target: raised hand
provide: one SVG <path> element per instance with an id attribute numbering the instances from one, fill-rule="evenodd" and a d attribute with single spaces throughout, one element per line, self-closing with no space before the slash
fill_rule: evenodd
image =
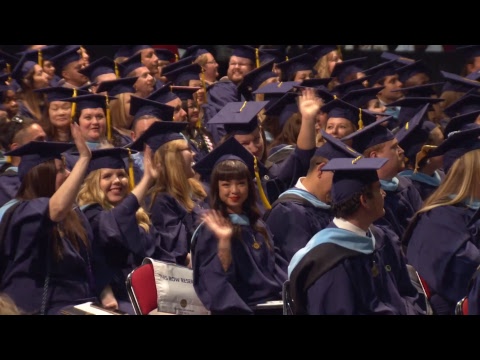
<path id="1" fill-rule="evenodd" d="M 70 124 L 72 137 L 74 141 L 80 157 L 84 157 L 91 158 L 91 151 L 89 147 L 88 147 L 85 139 L 82 133 L 81 132 L 78 124 L 74 122 Z"/>
<path id="2" fill-rule="evenodd" d="M 226 241 L 224 240 L 230 240 L 233 233 L 233 226 L 220 212 L 210 209 L 205 211 L 202 215 L 202 219 L 207 227 L 212 231 L 218 240 Z"/>
<path id="3" fill-rule="evenodd" d="M 299 103 L 298 104 L 299 110 L 302 116 L 302 117 L 313 118 L 316 116 L 320 109 L 322 102 L 321 98 L 317 96 L 316 92 L 314 88 L 303 88 L 301 94 L 298 98 Z"/>

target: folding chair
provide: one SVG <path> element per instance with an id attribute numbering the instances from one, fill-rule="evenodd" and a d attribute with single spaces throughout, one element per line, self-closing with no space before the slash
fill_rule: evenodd
<path id="1" fill-rule="evenodd" d="M 465 297 L 458 301 L 455 308 L 455 315 L 468 315 L 468 299 L 465 295 Z"/>
<path id="2" fill-rule="evenodd" d="M 152 310 L 156 310 L 158 305 L 157 300 L 157 293 L 153 265 L 150 263 L 145 263 L 132 270 L 128 275 L 126 281 L 126 286 L 128 294 L 136 315 L 148 315 Z"/>
<path id="3" fill-rule="evenodd" d="M 283 310 L 283 315 L 294 315 L 293 300 L 291 297 L 290 292 L 290 280 L 288 279 L 283 283 L 282 290 Z"/>

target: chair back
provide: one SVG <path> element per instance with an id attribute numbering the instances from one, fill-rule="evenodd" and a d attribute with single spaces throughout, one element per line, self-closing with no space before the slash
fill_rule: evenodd
<path id="1" fill-rule="evenodd" d="M 283 311 L 283 315 L 294 315 L 293 299 L 291 298 L 290 291 L 290 280 L 288 279 L 283 283 L 282 290 Z"/>
<path id="2" fill-rule="evenodd" d="M 128 275 L 126 281 L 127 292 L 134 309 L 136 315 L 148 315 L 153 310 L 157 309 L 158 305 L 157 300 L 157 293 L 153 265 L 150 263 L 145 263 L 132 270 Z"/>

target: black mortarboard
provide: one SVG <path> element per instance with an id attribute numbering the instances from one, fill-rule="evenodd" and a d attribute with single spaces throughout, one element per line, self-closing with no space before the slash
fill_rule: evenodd
<path id="1" fill-rule="evenodd" d="M 166 72 L 164 67 L 162 71 L 162 75 L 166 78 L 168 82 L 172 82 L 173 84 L 180 85 L 190 80 L 200 80 L 200 74 L 202 71 L 202 67 L 197 63 L 193 63 L 191 64 L 177 68 L 173 70 Z"/>
<path id="2" fill-rule="evenodd" d="M 331 92 L 335 95 L 339 97 L 341 97 L 351 91 L 356 90 L 365 89 L 366 87 L 364 83 L 369 80 L 370 76 L 363 76 L 363 77 L 346 82 L 338 84 L 333 88 Z"/>
<path id="3" fill-rule="evenodd" d="M 144 145 L 147 144 L 151 149 L 153 153 L 159 148 L 166 143 L 174 140 L 185 139 L 185 138 L 181 133 L 189 123 L 185 122 L 161 121 L 156 121 L 139 137 L 135 141 L 129 145 L 129 148 L 133 150 L 142 151 L 144 150 Z"/>
<path id="4" fill-rule="evenodd" d="M 265 100 L 269 102 L 265 107 L 265 115 L 274 116 L 279 116 L 283 113 L 282 121 L 281 125 L 285 124 L 284 123 L 293 112 L 291 111 L 298 112 L 297 99 L 298 93 L 289 91 L 282 95 L 275 98 L 271 98 L 271 100 Z M 287 114 L 290 113 L 290 115 Z"/>
<path id="5" fill-rule="evenodd" d="M 96 94 L 85 94 L 87 95 L 82 95 L 63 99 L 63 101 L 67 101 L 76 103 L 76 107 L 78 112 L 83 111 L 81 110 L 86 109 L 103 108 L 105 111 L 107 108 L 107 101 L 115 99 L 115 97 L 108 97 L 104 95 Z"/>
<path id="6" fill-rule="evenodd" d="M 388 160 L 387 158 L 365 158 L 361 157 L 356 159 L 348 158 L 332 158 L 323 168 L 324 171 L 334 171 L 332 183 L 331 196 L 332 203 L 337 204 L 348 200 L 355 194 L 360 192 L 363 187 L 379 180 L 377 172 Z"/>
<path id="7" fill-rule="evenodd" d="M 194 99 L 193 94 L 202 89 L 201 87 L 183 86 L 171 86 L 170 88 L 171 92 L 178 96 L 181 100 L 187 100 L 191 99 L 192 100 Z"/>
<path id="8" fill-rule="evenodd" d="M 195 164 L 193 168 L 197 173 L 201 174 L 203 178 L 209 178 L 213 170 L 218 163 L 228 160 L 240 160 L 248 167 L 252 175 L 252 177 L 255 176 L 254 165 L 254 156 L 233 137 L 230 137 L 197 162 Z"/>
<path id="9" fill-rule="evenodd" d="M 338 49 L 338 45 L 314 45 L 309 47 L 306 51 L 312 55 L 315 59 L 317 61 L 324 56 L 328 54 L 333 51 Z"/>
<path id="10" fill-rule="evenodd" d="M 246 74 L 245 74 L 243 79 L 238 86 L 239 93 L 243 95 L 247 101 L 253 100 L 252 92 L 258 89 L 261 84 L 265 81 L 270 78 L 276 78 L 277 74 L 272 71 L 273 63 L 273 59 L 256 68 Z"/>
<path id="11" fill-rule="evenodd" d="M 401 127 L 413 117 L 425 104 L 429 104 L 429 109 L 431 109 L 432 104 L 436 104 L 445 100 L 443 98 L 423 97 L 404 97 L 396 101 L 385 105 L 386 107 L 390 107 L 399 106 L 400 110 L 397 117 L 398 121 L 399 127 Z"/>
<path id="12" fill-rule="evenodd" d="M 463 114 L 475 111 L 480 109 L 480 95 L 470 94 L 466 94 L 460 98 L 456 101 L 444 109 L 445 114 L 450 117 L 454 117 Z"/>
<path id="13" fill-rule="evenodd" d="M 115 147 L 113 148 L 96 149 L 91 151 L 92 155 L 88 166 L 87 173 L 89 173 L 95 170 L 107 168 L 110 169 L 123 169 L 128 170 L 128 165 L 126 159 L 128 159 L 130 153 L 135 153 L 138 151 L 129 151 L 128 149 L 119 147 Z"/>
<path id="14" fill-rule="evenodd" d="M 287 58 L 285 51 L 281 49 L 275 49 L 263 48 L 261 49 L 260 58 L 260 64 L 263 64 L 271 60 L 276 64 L 277 63 L 285 61 Z"/>
<path id="15" fill-rule="evenodd" d="M 229 102 L 213 117 L 209 120 L 209 124 L 223 124 L 227 133 L 248 134 L 255 130 L 259 126 L 257 116 L 260 111 L 267 105 L 268 101 L 246 101 L 242 102 Z"/>
<path id="16" fill-rule="evenodd" d="M 443 76 L 446 81 L 442 89 L 442 92 L 446 91 L 467 92 L 473 89 L 480 89 L 480 82 L 476 80 L 471 79 L 452 73 L 444 71 L 440 71 L 441 75 Z"/>
<path id="17" fill-rule="evenodd" d="M 167 82 L 159 88 L 150 94 L 146 99 L 165 104 L 175 99 L 179 96 L 172 92 L 172 82 Z"/>
<path id="18" fill-rule="evenodd" d="M 142 63 L 141 54 L 142 53 L 138 53 L 134 55 L 133 55 L 118 65 L 120 73 L 120 77 L 125 78 L 123 77 L 127 77 L 130 73 L 138 68 L 146 66 Z"/>
<path id="19" fill-rule="evenodd" d="M 429 121 L 427 113 L 429 104 L 425 104 L 417 113 L 396 132 L 395 136 L 408 159 L 411 159 L 415 162 L 416 155 L 427 141 L 429 136 L 429 131 L 423 125 L 425 121 Z"/>
<path id="20" fill-rule="evenodd" d="M 465 125 L 464 129 L 459 131 L 450 132 L 442 143 L 435 149 L 428 154 L 428 157 L 433 157 L 443 155 L 443 170 L 447 173 L 455 161 L 466 153 L 480 148 L 480 125 L 472 123 L 472 124 Z"/>
<path id="21" fill-rule="evenodd" d="M 418 60 L 414 62 L 406 65 L 397 69 L 399 76 L 399 80 L 403 83 L 404 83 L 413 76 L 420 73 L 424 73 L 428 75 L 430 78 L 431 74 L 431 73 L 429 69 L 425 63 L 421 60 Z"/>
<path id="22" fill-rule="evenodd" d="M 365 112 L 362 109 L 340 99 L 337 98 L 333 100 L 322 106 L 320 110 L 328 114 L 328 118 L 344 118 L 350 121 L 359 129 L 364 128 L 362 127 L 376 121 L 376 117 L 375 116 Z"/>
<path id="23" fill-rule="evenodd" d="M 168 49 L 159 48 L 158 50 L 158 48 L 154 50 L 158 58 L 163 61 L 167 61 L 171 62 L 171 61 L 176 59 L 177 58 L 175 53 Z"/>
<path id="24" fill-rule="evenodd" d="M 320 156 L 330 160 L 334 158 L 340 158 L 349 157 L 356 158 L 362 155 L 342 141 L 328 134 L 321 128 L 321 134 L 323 138 L 326 142 L 322 146 L 318 147 L 315 152 L 315 156 Z"/>
<path id="25" fill-rule="evenodd" d="M 73 143 L 42 141 L 31 141 L 15 149 L 3 154 L 7 156 L 18 156 L 22 158 L 18 167 L 18 175 L 21 180 L 33 167 L 52 159 L 61 159 L 61 154 L 74 146 Z"/>
<path id="26" fill-rule="evenodd" d="M 401 55 L 396 54 L 389 52 L 383 52 L 380 56 L 380 58 L 384 59 L 389 61 L 394 60 L 397 62 L 397 67 L 402 67 L 413 63 L 416 61 L 413 59 L 404 57 Z"/>
<path id="27" fill-rule="evenodd" d="M 343 83 L 349 75 L 358 73 L 359 72 L 364 72 L 364 67 L 367 57 L 360 57 L 362 58 L 357 58 L 345 60 L 340 62 L 337 62 L 332 70 L 331 77 L 336 77 L 340 83 Z"/>
<path id="28" fill-rule="evenodd" d="M 127 77 L 125 78 L 119 78 L 121 79 L 102 81 L 98 86 L 96 92 L 101 93 L 106 91 L 109 96 L 115 96 L 122 93 L 135 93 L 134 85 L 138 78 L 139 77 Z"/>
<path id="29" fill-rule="evenodd" d="M 456 48 L 456 52 L 462 55 L 466 62 L 469 59 L 480 56 L 480 45 L 466 45 L 464 46 L 459 46 Z"/>
<path id="30" fill-rule="evenodd" d="M 438 95 L 438 88 L 444 84 L 444 82 L 437 82 L 433 83 L 430 83 L 419 85 L 412 86 L 408 87 L 404 87 L 394 90 L 390 90 L 393 92 L 402 92 L 405 96 L 412 97 L 429 97 L 433 95 Z"/>
<path id="31" fill-rule="evenodd" d="M 25 55 L 27 60 L 33 61 L 37 63 L 41 66 L 43 66 L 43 60 L 50 60 L 54 57 L 59 54 L 63 47 L 62 45 L 47 45 L 39 49 L 34 49 L 26 50 L 17 54 L 21 56 Z"/>
<path id="32" fill-rule="evenodd" d="M 387 76 L 391 76 L 397 74 L 397 69 L 395 65 L 396 60 L 390 60 L 377 65 L 368 69 L 364 70 L 364 73 L 369 76 L 370 76 L 369 81 L 369 85 L 372 86 L 379 82 L 382 79 Z"/>
<path id="33" fill-rule="evenodd" d="M 167 73 L 179 68 L 189 65 L 193 63 L 195 59 L 193 56 L 190 56 L 183 58 L 175 62 L 171 63 L 167 65 L 162 68 L 162 74 L 165 73 Z"/>
<path id="34" fill-rule="evenodd" d="M 294 81 L 288 81 L 286 82 L 276 82 L 268 84 L 254 91 L 253 90 L 253 94 L 266 94 L 270 95 L 279 94 L 283 96 L 286 92 L 292 91 L 294 87 L 300 85 L 301 83 L 302 82 Z"/>
<path id="35" fill-rule="evenodd" d="M 2 50 L 0 50 L 0 70 L 2 70 L 7 67 L 7 72 L 11 72 L 21 57 L 18 57 L 11 54 Z"/>
<path id="36" fill-rule="evenodd" d="M 92 62 L 87 66 L 79 70 L 80 73 L 88 77 L 93 82 L 96 78 L 98 76 L 111 73 L 117 75 L 115 71 L 115 62 L 111 59 L 105 56 Z"/>
<path id="37" fill-rule="evenodd" d="M 450 118 L 444 129 L 444 133 L 447 137 L 450 132 L 462 130 L 465 126 L 465 125 L 475 123 L 475 122 L 477 118 L 480 114 L 480 107 L 479 105 L 479 109 L 471 112 L 466 113 Z"/>
<path id="38" fill-rule="evenodd" d="M 309 85 L 304 86 L 303 83 L 302 81 L 302 85 L 298 85 L 294 88 L 298 90 L 308 88 L 313 88 L 315 91 L 318 97 L 319 97 L 325 102 L 323 103 L 327 103 L 331 101 L 335 98 L 333 94 L 328 90 L 328 88 L 323 85 L 319 85 L 315 86 Z"/>
<path id="39" fill-rule="evenodd" d="M 58 86 L 50 87 L 32 90 L 35 92 L 46 94 L 46 98 L 49 103 L 53 101 L 68 101 L 63 99 L 65 99 L 73 97 L 76 89 Z M 77 89 L 76 91 L 77 95 L 86 95 L 90 93 L 87 91 L 80 91 Z"/>
<path id="40" fill-rule="evenodd" d="M 144 115 L 150 115 L 158 118 L 163 121 L 172 121 L 175 108 L 160 102 L 149 99 L 142 98 L 131 95 L 130 111 L 130 115 L 134 116 L 134 120 Z"/>
<path id="41" fill-rule="evenodd" d="M 315 88 L 319 86 L 322 86 L 327 87 L 333 78 L 331 77 L 327 77 L 329 78 L 317 78 L 305 79 L 301 81 L 299 85 L 305 87 L 311 87 Z"/>
<path id="42" fill-rule="evenodd" d="M 79 51 L 81 47 L 82 46 L 78 45 L 70 48 L 56 55 L 49 60 L 54 64 L 57 72 L 61 72 L 67 65 L 75 61 L 79 61 L 81 58 Z"/>
<path id="43" fill-rule="evenodd" d="M 229 47 L 233 49 L 231 56 L 233 56 L 250 59 L 252 61 L 254 69 L 260 65 L 260 60 L 259 56 L 262 51 L 255 47 L 248 45 L 229 45 Z"/>
<path id="44" fill-rule="evenodd" d="M 201 47 L 201 45 L 191 45 L 185 49 L 185 51 L 182 56 L 182 59 L 188 57 L 192 56 L 190 57 L 196 58 L 201 55 L 204 54 L 209 53 L 209 51 Z"/>
<path id="45" fill-rule="evenodd" d="M 366 108 L 369 101 L 373 99 L 377 99 L 377 94 L 386 87 L 384 85 L 379 87 L 363 88 L 356 90 L 350 91 L 340 98 L 345 101 L 359 108 Z"/>
<path id="46" fill-rule="evenodd" d="M 286 81 L 293 79 L 294 76 L 297 71 L 309 70 L 313 70 L 315 63 L 315 58 L 311 54 L 306 53 L 290 58 L 287 60 L 276 64 L 276 67 L 281 70 L 281 78 Z"/>
<path id="47" fill-rule="evenodd" d="M 390 116 L 383 119 L 377 120 L 369 125 L 350 134 L 343 138 L 342 137 L 342 141 L 347 141 L 352 140 L 351 144 L 354 149 L 359 152 L 363 154 L 365 150 L 373 146 L 392 140 L 394 137 L 394 135 L 383 123 L 390 120 L 391 116 Z"/>
<path id="48" fill-rule="evenodd" d="M 38 65 L 37 63 L 33 61 L 27 60 L 27 58 L 24 54 L 21 59 L 16 63 L 15 67 L 11 73 L 10 75 L 12 79 L 16 80 L 16 82 L 20 84 L 22 80 L 31 69 L 36 65 Z"/>

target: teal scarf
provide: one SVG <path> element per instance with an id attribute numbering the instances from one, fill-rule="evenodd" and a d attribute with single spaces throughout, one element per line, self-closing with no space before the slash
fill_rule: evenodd
<path id="1" fill-rule="evenodd" d="M 389 192 L 395 191 L 397 190 L 399 182 L 399 178 L 395 177 L 393 179 L 389 181 L 380 179 L 381 187 L 384 191 L 391 191 Z"/>
<path id="2" fill-rule="evenodd" d="M 250 225 L 250 222 L 247 216 L 242 214 L 229 214 L 229 217 L 231 221 L 233 224 L 244 225 Z"/>
<path id="3" fill-rule="evenodd" d="M 283 195 L 292 194 L 296 195 L 303 198 L 308 201 L 313 205 L 316 207 L 324 209 L 330 209 L 331 207 L 332 206 L 328 205 L 321 201 L 316 197 L 312 194 L 307 191 L 300 189 L 296 188 L 292 188 L 288 190 L 287 190 L 281 194 L 280 194 L 279 198 L 281 198 Z"/>
<path id="4" fill-rule="evenodd" d="M 436 170 L 432 176 L 420 172 L 414 173 L 413 170 L 406 170 L 401 172 L 400 171 L 399 175 L 407 177 L 418 182 L 427 184 L 432 186 L 437 187 L 439 186 L 441 182 L 441 178 L 438 172 Z"/>

